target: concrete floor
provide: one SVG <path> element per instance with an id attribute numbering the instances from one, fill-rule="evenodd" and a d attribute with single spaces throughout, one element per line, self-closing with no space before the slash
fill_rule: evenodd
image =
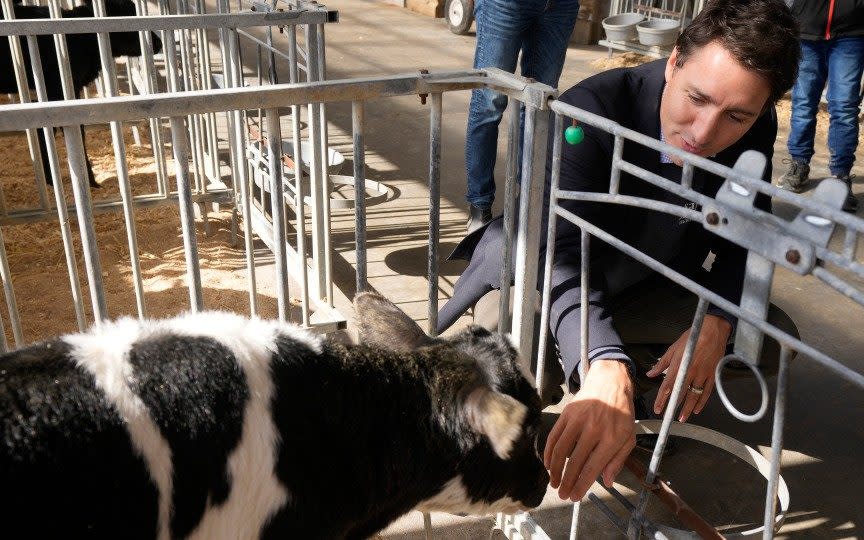
<path id="1" fill-rule="evenodd" d="M 861 536 L 864 523 L 864 478 L 860 450 L 864 441 L 864 393 L 808 359 L 798 358 L 791 367 L 791 388 L 782 472 L 791 490 L 791 507 L 779 538 L 855 538 Z M 386 183 L 395 193 L 390 201 L 368 209 L 370 283 L 424 325 L 427 317 L 425 272 L 427 239 L 428 109 L 415 97 L 370 101 L 366 111 L 367 178 Z M 452 35 L 441 21 L 373 0 L 330 0 L 326 5 L 340 11 L 340 23 L 326 26 L 328 79 L 389 75 L 420 70 L 455 70 L 472 67 L 475 37 Z M 692 445 L 682 445 L 679 453 L 662 469 L 690 499 L 692 505 L 720 522 L 761 522 L 765 483 L 732 459 Z M 864 372 L 864 334 L 858 331 L 862 309 L 815 281 L 779 272 L 772 298 L 797 321 L 804 339 L 854 369 Z M 441 253 L 445 256 L 464 234 L 465 204 L 464 142 L 469 93 L 447 93 L 443 103 Z M 769 456 L 771 410 L 764 421 L 748 425 L 733 419 L 715 396 L 693 422 L 728 434 Z M 337 212 L 333 216 L 336 280 L 341 293 L 336 305 L 350 315 L 346 300 L 354 294 L 353 213 Z M 434 514 L 435 538 L 489 538 L 492 521 Z M 572 506 L 561 502 L 551 490 L 534 516 L 551 538 L 567 537 Z M 606 54 L 600 47 L 570 47 L 559 87 L 567 88 L 594 72 L 589 62 Z M 350 104 L 328 106 L 331 145 L 351 157 L 351 125 Z M 620 536 L 589 502 L 584 504 L 580 523 L 582 538 L 616 538 Z M 414 511 L 382 533 L 387 538 L 423 538 L 421 515 Z M 757 405 L 758 389 L 752 380 L 742 379 L 728 383 L 732 398 L 744 409 Z M 439 298 L 445 301 L 463 265 L 443 262 Z M 786 142 L 781 132 L 776 145 L 775 171 L 781 171 Z M 814 174 L 826 173 L 824 148 L 814 161 Z M 860 162 L 855 171 L 860 179 L 864 174 Z M 503 178 L 500 162 L 497 177 Z"/>

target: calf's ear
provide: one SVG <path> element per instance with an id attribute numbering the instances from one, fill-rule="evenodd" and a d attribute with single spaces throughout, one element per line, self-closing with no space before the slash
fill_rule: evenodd
<path id="1" fill-rule="evenodd" d="M 469 392 L 464 402 L 465 412 L 469 425 L 477 432 L 487 437 L 493 449 L 501 459 L 508 459 L 514 443 L 521 436 L 523 422 L 527 411 L 527 407 L 511 396 L 495 391 L 487 386 L 481 386 Z"/>
<path id="2" fill-rule="evenodd" d="M 360 342 L 396 351 L 408 351 L 434 342 L 416 323 L 394 304 L 379 294 L 368 292 L 361 292 L 354 297 L 355 323 L 358 330 Z"/>

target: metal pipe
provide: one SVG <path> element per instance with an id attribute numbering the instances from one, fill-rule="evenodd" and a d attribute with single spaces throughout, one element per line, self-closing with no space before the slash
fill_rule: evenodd
<path id="1" fill-rule="evenodd" d="M 187 271 L 187 283 L 189 287 L 190 301 L 190 311 L 197 312 L 203 309 L 202 287 L 195 229 L 193 204 L 189 173 L 189 161 L 187 133 L 183 121 L 183 117 L 171 117 L 170 122 L 177 180 L 179 209 Z"/>
<path id="2" fill-rule="evenodd" d="M 772 431 L 771 454 L 771 466 L 766 493 L 765 513 L 763 523 L 763 539 L 770 540 L 774 535 L 777 495 L 778 491 L 783 442 L 783 430 L 785 425 L 786 403 L 789 386 L 789 363 L 791 352 L 789 348 L 781 346 L 777 382 L 777 390 Z"/>
<path id="3" fill-rule="evenodd" d="M 664 413 L 660 431 L 644 481 L 645 485 L 653 485 L 657 477 L 660 462 L 668 439 L 670 426 L 679 402 L 686 375 L 692 359 L 708 306 L 708 301 L 704 297 L 700 297 L 692 322 L 689 335 L 668 401 Z M 640 519 L 644 512 L 647 505 L 648 490 L 644 487 L 640 493 L 639 501 L 636 509 L 629 523 L 628 534 L 631 538 L 638 538 L 638 528 L 640 524 Z"/>
<path id="4" fill-rule="evenodd" d="M 367 265 L 366 236 L 365 176 L 364 121 L 364 102 L 353 101 L 352 106 L 353 158 L 354 169 L 355 211 L 356 291 L 360 292 L 368 290 Z M 432 172 L 430 168 L 430 185 L 432 181 Z M 439 158 L 440 156 L 440 142 L 439 144 Z M 439 189 L 440 187 L 440 173 L 439 175 Z M 430 202 L 432 197 L 430 192 Z"/>
<path id="5" fill-rule="evenodd" d="M 508 103 L 507 113 L 508 123 L 508 132 L 506 178 L 504 200 L 504 214 L 503 229 L 504 241 L 502 257 L 503 261 L 500 278 L 499 332 L 505 333 L 510 331 L 510 298 L 513 262 L 512 257 L 516 199 L 515 195 L 518 172 L 520 143 L 521 139 L 520 107 L 518 101 L 510 99 Z"/>
<path id="6" fill-rule="evenodd" d="M 441 194 L 440 177 L 442 110 L 442 93 L 433 93 L 431 97 L 430 125 L 429 168 L 429 241 L 427 273 L 429 281 L 428 298 L 429 336 L 437 336 L 438 290 L 438 251 L 440 239 L 440 214 Z"/>
<path id="7" fill-rule="evenodd" d="M 322 200 L 324 207 L 325 226 L 324 231 L 324 262 L 327 304 L 332 308 L 334 304 L 332 263 L 333 248 L 332 247 L 330 198 L 331 184 L 329 176 L 329 154 L 328 129 L 325 104 L 323 102 L 316 104 L 319 112 L 321 147 L 322 190 Z M 326 56 L 324 24 L 311 25 L 316 29 L 317 38 L 316 42 L 317 48 L 317 80 L 321 81 L 326 80 Z"/>
<path id="8" fill-rule="evenodd" d="M 86 160 L 80 126 L 63 126 L 64 136 L 79 228 L 82 248 L 93 310 L 95 324 L 100 325 L 108 316 L 102 279 L 102 268 L 96 240 L 86 164 Z"/>
<path id="9" fill-rule="evenodd" d="M 18 307 L 11 276 L 2 230 L 0 230 L 0 279 L 2 283 L 14 339 L 16 348 L 22 347 L 24 343 L 23 332 L 21 326 Z M 8 346 L 5 335 L 5 330 L 0 326 L 0 334 L 2 334 L 2 347 L 5 352 Z"/>
<path id="10" fill-rule="evenodd" d="M 530 358 L 533 347 L 533 337 L 537 280 L 537 265 L 529 263 L 529 259 L 535 262 L 539 249 L 539 239 L 541 223 L 541 212 L 545 181 L 545 170 L 549 116 L 545 111 L 539 111 L 533 107 L 526 105 L 524 140 L 518 230 L 516 249 L 515 275 L 521 277 L 515 281 L 515 297 L 520 301 L 514 302 L 513 319 L 513 338 L 524 358 Z"/>
<path id="11" fill-rule="evenodd" d="M 549 325 L 551 298 L 551 288 L 552 274 L 555 252 L 555 242 L 557 222 L 557 217 L 552 209 L 558 203 L 553 197 L 550 201 L 550 210 L 547 228 L 546 250 L 544 268 L 539 339 L 537 353 L 537 367 L 535 373 L 537 391 L 542 393 L 546 353 L 548 345 Z M 552 170 L 550 192 L 554 193 L 558 188 L 560 181 L 561 153 L 562 153 L 561 137 L 553 137 Z M 553 129 L 555 133 L 561 133 L 563 128 L 563 120 L 561 116 L 556 114 Z M 501 290 L 510 287 L 502 283 Z"/>
<path id="12" fill-rule="evenodd" d="M 296 220 L 298 263 L 298 271 L 301 290 L 301 311 L 302 323 L 305 328 L 310 325 L 309 274 L 307 263 L 306 232 L 306 214 L 305 181 L 303 175 L 303 157 L 300 127 L 301 109 L 300 105 L 291 105 L 292 131 L 292 140 L 294 147 L 294 177 L 296 189 L 296 202 L 295 206 Z M 289 83 L 297 83 L 299 79 L 299 72 L 297 64 L 297 38 L 295 25 L 286 28 L 288 37 Z M 357 157 L 355 152 L 355 166 Z"/>
<path id="13" fill-rule="evenodd" d="M 285 225 L 282 166 L 281 155 L 281 134 L 280 117 L 278 109 L 267 109 L 265 113 L 267 128 L 267 135 L 270 181 L 271 215 L 273 225 L 275 249 L 274 254 L 276 273 L 276 287 L 279 321 L 288 321 L 288 280 L 287 261 L 285 249 L 286 240 Z"/>

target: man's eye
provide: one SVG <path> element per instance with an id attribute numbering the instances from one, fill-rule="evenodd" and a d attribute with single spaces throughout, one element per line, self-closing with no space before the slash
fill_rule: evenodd
<path id="1" fill-rule="evenodd" d="M 688 99 L 689 97 L 690 101 L 696 104 L 703 104 L 705 100 L 701 97 L 696 95 L 690 94 L 688 94 Z"/>
<path id="2" fill-rule="evenodd" d="M 729 118 L 734 122 L 739 124 L 744 122 L 744 119 L 734 114 L 728 114 Z"/>

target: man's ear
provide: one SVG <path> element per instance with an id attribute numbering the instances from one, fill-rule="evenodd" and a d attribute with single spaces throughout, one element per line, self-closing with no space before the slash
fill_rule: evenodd
<path id="1" fill-rule="evenodd" d="M 354 299 L 355 321 L 361 343 L 379 346 L 394 351 L 409 351 L 434 342 L 416 323 L 394 304 L 379 294 L 368 292 L 364 292 L 356 295 Z"/>
<path id="2" fill-rule="evenodd" d="M 497 455 L 502 459 L 507 459 L 515 442 L 522 434 L 522 425 L 527 411 L 527 407 L 512 397 L 494 390 L 487 386 L 481 386 L 470 391 L 464 402 L 465 415 L 471 428 L 478 433 L 486 436 Z"/>
<path id="3" fill-rule="evenodd" d="M 678 51 L 677 46 L 673 48 L 673 49 L 671 54 L 667 61 L 665 69 L 665 80 L 668 84 L 670 80 L 674 71 L 678 66 L 676 65 L 677 61 Z"/>

